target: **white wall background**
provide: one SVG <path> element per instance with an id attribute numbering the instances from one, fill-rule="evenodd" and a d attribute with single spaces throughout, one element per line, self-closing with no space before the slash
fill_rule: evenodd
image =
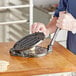
<path id="1" fill-rule="evenodd" d="M 43 7 L 47 6 L 51 4 L 54 4 L 59 2 L 59 0 L 34 0 L 34 5 L 39 6 L 43 6 Z"/>

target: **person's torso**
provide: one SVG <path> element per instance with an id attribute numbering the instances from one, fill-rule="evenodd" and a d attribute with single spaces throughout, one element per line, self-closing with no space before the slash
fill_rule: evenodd
<path id="1" fill-rule="evenodd" d="M 76 0 L 66 0 L 68 1 L 67 4 L 67 11 L 70 13 L 76 18 Z"/>
<path id="2" fill-rule="evenodd" d="M 67 45 L 68 49 L 72 51 L 72 52 L 76 54 L 76 34 L 74 34 L 70 31 L 68 31 L 68 32 Z M 74 18 L 76 18 L 76 0 L 66 0 L 67 2 L 67 9 L 66 7 L 67 12 L 71 13 Z"/>

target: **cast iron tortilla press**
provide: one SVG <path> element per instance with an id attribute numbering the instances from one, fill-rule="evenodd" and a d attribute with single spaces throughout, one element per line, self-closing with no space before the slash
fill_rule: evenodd
<path id="1" fill-rule="evenodd" d="M 54 36 L 51 41 L 47 48 L 38 46 L 36 44 L 41 41 L 45 39 L 45 37 L 44 33 L 40 32 L 32 33 L 34 34 L 29 34 L 29 35 L 24 37 L 15 43 L 13 47 L 10 49 L 10 53 L 12 56 L 16 56 L 29 57 L 38 57 L 46 55 L 50 52 L 52 51 L 52 45 L 53 45 L 57 34 L 59 30 L 59 29 L 58 27 L 54 35 Z M 35 45 L 36 45 L 36 46 L 35 47 Z"/>

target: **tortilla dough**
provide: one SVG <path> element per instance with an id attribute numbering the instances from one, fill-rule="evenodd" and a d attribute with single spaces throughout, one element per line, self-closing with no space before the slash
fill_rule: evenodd
<path id="1" fill-rule="evenodd" d="M 7 66 L 9 65 L 9 62 L 2 60 L 0 60 L 0 72 L 3 72 L 7 70 Z"/>

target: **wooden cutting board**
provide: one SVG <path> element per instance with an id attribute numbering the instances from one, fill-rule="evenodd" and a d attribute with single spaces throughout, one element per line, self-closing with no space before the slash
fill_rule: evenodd
<path id="1" fill-rule="evenodd" d="M 14 42 L 5 42 L 7 43 L 3 42 L 5 43 L 0 43 L 0 60 L 4 60 L 9 62 L 11 64 L 8 66 L 8 70 L 6 72 L 2 72 L 1 71 L 0 76 L 29 76 L 33 75 L 46 74 L 54 73 L 69 72 L 76 72 L 76 55 L 75 55 L 68 50 L 66 49 L 62 46 L 56 42 L 55 43 L 53 47 L 53 48 L 52 52 L 51 52 L 45 56 L 41 57 L 33 58 L 27 58 L 14 56 L 10 56 L 9 50 L 11 49 L 14 44 Z M 44 40 L 40 45 L 41 46 L 47 47 L 48 43 L 49 45 L 50 40 L 48 39 Z"/>

